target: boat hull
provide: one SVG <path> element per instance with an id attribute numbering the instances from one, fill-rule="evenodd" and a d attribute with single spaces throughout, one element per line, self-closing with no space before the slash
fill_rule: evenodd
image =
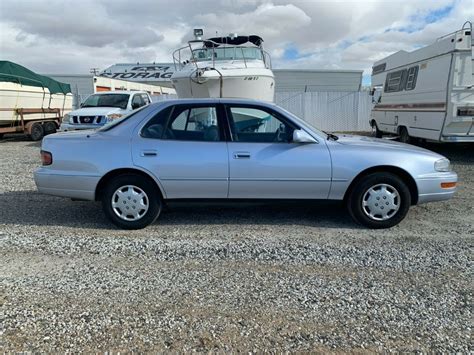
<path id="1" fill-rule="evenodd" d="M 40 87 L 27 86 L 8 82 L 0 82 L 0 127 L 11 126 L 17 126 L 20 122 L 20 118 L 15 110 L 20 108 L 27 109 L 36 109 L 59 108 L 63 114 L 72 110 L 72 94 L 50 94 L 48 89 L 44 89 Z M 23 116 L 25 121 L 41 120 L 48 119 L 54 119 L 57 115 L 50 113 L 42 113 L 40 114 L 31 114 Z"/>
<path id="2" fill-rule="evenodd" d="M 210 70 L 205 72 L 197 78 L 195 74 L 187 75 L 173 76 L 172 81 L 179 98 L 217 98 L 221 97 L 228 98 L 245 98 L 272 102 L 274 99 L 274 79 L 273 74 L 269 69 L 267 73 L 254 73 L 248 72 L 244 74 L 236 73 L 229 74 L 224 70 L 220 70 L 221 75 L 214 70 Z"/>

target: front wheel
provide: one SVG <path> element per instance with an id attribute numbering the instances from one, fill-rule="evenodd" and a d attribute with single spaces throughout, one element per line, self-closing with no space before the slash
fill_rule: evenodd
<path id="1" fill-rule="evenodd" d="M 378 138 L 382 138 L 382 132 L 379 130 L 377 125 L 375 121 L 373 121 L 371 125 L 372 131 L 372 136 Z"/>
<path id="2" fill-rule="evenodd" d="M 128 174 L 124 174 L 116 177 L 109 181 L 102 195 L 102 204 L 104 212 L 109 219 L 117 226 L 124 229 L 142 229 L 155 221 L 160 214 L 162 209 L 162 201 L 156 188 L 152 181 L 140 175 Z"/>
<path id="3" fill-rule="evenodd" d="M 31 126 L 30 135 L 31 140 L 36 141 L 37 141 L 41 140 L 44 136 L 44 129 L 41 123 L 37 122 L 36 122 Z"/>
<path id="4" fill-rule="evenodd" d="M 404 219 L 408 211 L 411 204 L 411 196 L 408 188 L 401 178 L 396 175 L 389 173 L 373 173 L 359 180 L 351 192 L 347 200 L 347 207 L 352 218 L 357 222 L 367 227 L 376 229 L 389 228 L 396 225 Z"/>

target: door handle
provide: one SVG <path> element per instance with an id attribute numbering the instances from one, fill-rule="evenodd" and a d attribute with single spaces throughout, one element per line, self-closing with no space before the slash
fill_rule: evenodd
<path id="1" fill-rule="evenodd" d="M 248 159 L 252 156 L 251 155 L 249 152 L 236 152 L 233 155 L 235 160 L 236 159 Z"/>
<path id="2" fill-rule="evenodd" d="M 152 157 L 157 156 L 157 152 L 154 150 L 144 150 L 146 151 L 142 151 L 141 154 L 142 157 Z"/>

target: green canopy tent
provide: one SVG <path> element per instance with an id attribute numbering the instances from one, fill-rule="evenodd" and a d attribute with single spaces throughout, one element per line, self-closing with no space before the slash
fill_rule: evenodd
<path id="1" fill-rule="evenodd" d="M 49 77 L 37 74 L 30 70 L 18 64 L 8 61 L 0 61 L 0 82 L 12 82 L 22 84 L 20 85 L 33 86 L 47 88 L 51 94 L 66 94 L 71 93 L 71 88 L 69 84 L 63 83 L 55 80 Z"/>

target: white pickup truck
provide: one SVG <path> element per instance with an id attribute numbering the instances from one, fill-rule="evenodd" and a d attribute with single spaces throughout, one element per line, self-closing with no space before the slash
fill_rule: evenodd
<path id="1" fill-rule="evenodd" d="M 122 117 L 141 107 L 151 103 L 151 97 L 146 91 L 108 91 L 96 93 L 90 96 L 81 104 L 81 108 L 64 115 L 60 128 L 61 131 L 66 131 L 84 129 L 96 129 L 114 120 Z"/>

